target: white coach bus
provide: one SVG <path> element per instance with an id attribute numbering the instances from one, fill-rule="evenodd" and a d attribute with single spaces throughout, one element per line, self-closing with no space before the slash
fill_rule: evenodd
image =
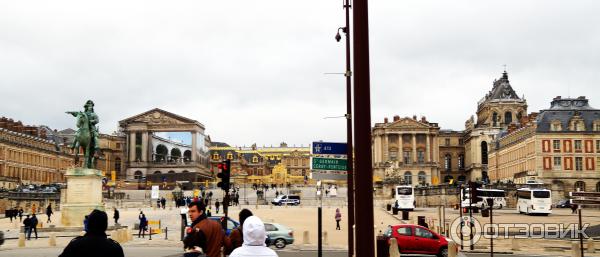
<path id="1" fill-rule="evenodd" d="M 395 201 L 396 201 L 398 205 L 397 208 L 400 210 L 414 210 L 416 202 L 415 201 L 414 190 L 412 186 L 410 185 L 398 185 L 400 186 L 396 186 L 394 194 Z M 392 205 L 395 206 L 395 203 Z"/>
<path id="2" fill-rule="evenodd" d="M 552 211 L 552 205 L 551 190 L 538 188 L 522 188 L 517 190 L 517 210 L 519 213 L 532 214 L 536 214 L 549 215 Z"/>

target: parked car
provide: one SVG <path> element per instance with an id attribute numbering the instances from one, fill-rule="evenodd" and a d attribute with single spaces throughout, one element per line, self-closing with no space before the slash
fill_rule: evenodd
<path id="1" fill-rule="evenodd" d="M 226 235 L 230 236 L 229 235 L 233 229 L 234 229 L 240 226 L 239 222 L 235 220 L 231 219 L 231 217 L 227 217 L 228 219 L 227 224 Z M 208 218 L 219 222 L 220 223 L 223 221 L 224 217 L 225 216 L 212 216 Z"/>
<path id="2" fill-rule="evenodd" d="M 300 203 L 300 196 L 298 195 L 287 195 L 283 194 L 278 196 L 274 199 L 272 200 L 272 204 L 281 206 L 282 205 L 299 205 Z"/>
<path id="3" fill-rule="evenodd" d="M 435 255 L 439 257 L 448 257 L 448 239 L 422 226 L 411 224 L 400 224 L 398 225 L 389 226 L 385 234 L 388 239 L 388 245 L 389 243 L 389 239 L 393 237 L 397 240 L 398 247 L 401 254 L 418 254 Z"/>
<path id="4" fill-rule="evenodd" d="M 293 244 L 294 240 L 293 230 L 286 226 L 276 223 L 265 222 L 267 223 L 264 223 L 267 234 L 269 239 L 267 243 L 268 246 L 273 245 L 277 248 L 281 249 L 282 248 L 289 244 Z"/>
<path id="5" fill-rule="evenodd" d="M 571 208 L 571 204 L 569 199 L 565 199 L 561 200 L 555 204 L 555 207 L 558 208 Z"/>

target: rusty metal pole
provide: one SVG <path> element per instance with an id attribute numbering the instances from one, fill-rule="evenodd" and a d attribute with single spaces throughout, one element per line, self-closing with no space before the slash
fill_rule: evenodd
<path id="1" fill-rule="evenodd" d="M 348 257 L 353 257 L 354 253 L 354 223 L 355 225 L 354 216 L 354 193 L 353 152 L 352 106 L 352 81 L 350 43 L 350 23 L 349 21 L 350 13 L 349 9 L 351 9 L 350 0 L 345 0 L 344 5 L 346 16 L 345 32 L 346 36 L 346 69 L 345 73 L 346 81 L 346 88 L 347 100 L 346 98 L 347 110 L 346 116 L 347 122 L 347 188 L 348 210 Z"/>
<path id="2" fill-rule="evenodd" d="M 371 123 L 369 53 L 368 7 L 368 6 L 368 0 L 355 0 L 353 6 L 353 26 L 354 80 L 354 105 L 355 113 L 354 117 L 355 145 L 355 179 L 355 203 L 356 242 L 361 242 L 360 246 L 356 247 L 356 256 L 361 257 L 375 256 L 374 245 L 374 228 L 373 181 L 371 135 Z"/>

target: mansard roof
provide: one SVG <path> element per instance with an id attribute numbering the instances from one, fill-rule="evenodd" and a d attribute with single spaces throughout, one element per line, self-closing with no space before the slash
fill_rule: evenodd
<path id="1" fill-rule="evenodd" d="M 550 132 L 555 133 L 558 131 L 551 131 L 551 124 L 554 122 L 560 122 L 562 127 L 561 132 L 572 132 L 568 129 L 570 121 L 574 118 L 582 119 L 585 126 L 585 131 L 590 132 L 594 131 L 594 122 L 600 121 L 600 109 L 593 108 L 589 105 L 589 101 L 585 97 L 571 98 L 563 98 L 559 97 L 554 98 L 549 109 L 542 110 L 538 116 L 537 121 L 537 132 Z"/>

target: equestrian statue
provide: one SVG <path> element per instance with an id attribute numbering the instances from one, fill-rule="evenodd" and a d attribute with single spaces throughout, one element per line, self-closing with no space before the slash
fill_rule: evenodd
<path id="1" fill-rule="evenodd" d="M 83 149 L 84 157 L 83 168 L 95 169 L 96 161 L 100 153 L 98 128 L 96 125 L 100 121 L 94 110 L 94 105 L 93 101 L 89 100 L 85 103 L 83 112 L 67 112 L 65 113 L 70 114 L 77 118 L 77 122 L 76 125 L 78 129 L 73 142 L 70 147 L 75 152 L 75 164 L 79 164 L 79 156 L 80 148 Z"/>

